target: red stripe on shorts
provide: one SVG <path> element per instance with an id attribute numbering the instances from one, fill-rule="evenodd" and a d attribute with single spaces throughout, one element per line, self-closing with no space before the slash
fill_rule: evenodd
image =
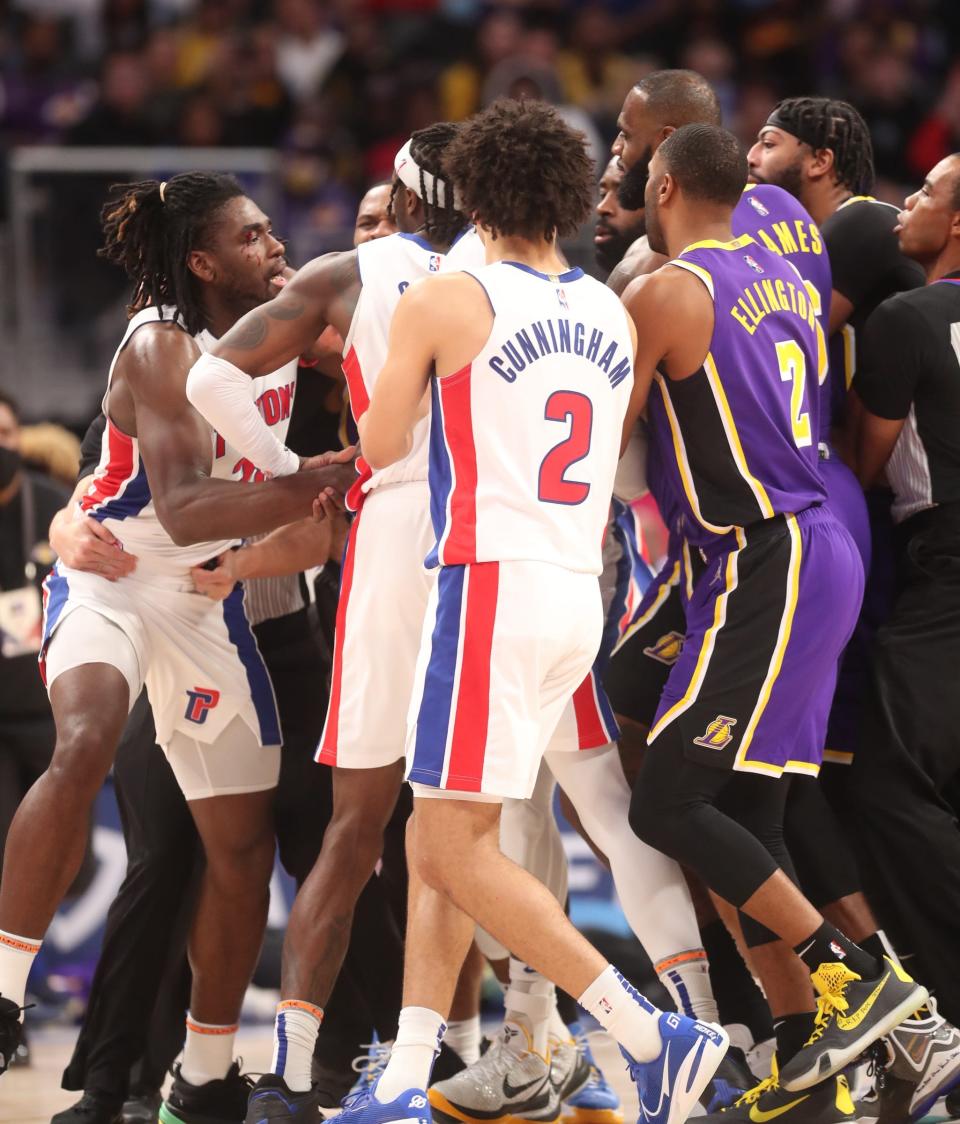
<path id="1" fill-rule="evenodd" d="M 359 421 L 369 407 L 370 400 L 362 374 L 360 364 L 355 348 L 352 346 L 342 360 L 342 367 L 346 379 L 350 400 L 350 405 L 355 421 Z"/>
<path id="2" fill-rule="evenodd" d="M 593 671 L 591 670 L 573 694 L 573 700 L 579 747 L 585 749 L 607 744 L 609 740 L 597 702 L 594 687 Z"/>
<path id="3" fill-rule="evenodd" d="M 477 792 L 481 790 L 489 720 L 492 642 L 496 615 L 499 579 L 499 562 L 488 562 L 469 566 L 460 674 L 454 725 L 450 748 L 447 789 Z"/>
<path id="4" fill-rule="evenodd" d="M 477 464 L 472 419 L 471 392 L 471 365 L 456 373 L 438 380 L 443 412 L 443 430 L 453 469 L 453 488 L 450 500 L 450 516 L 448 532 L 441 546 L 441 562 L 448 564 L 473 563 L 476 559 L 476 510 Z"/>

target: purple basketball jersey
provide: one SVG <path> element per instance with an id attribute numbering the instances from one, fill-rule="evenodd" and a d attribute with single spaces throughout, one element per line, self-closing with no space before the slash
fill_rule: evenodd
<path id="1" fill-rule="evenodd" d="M 816 290 L 820 310 L 818 316 L 825 340 L 829 335 L 829 318 L 832 289 L 832 271 L 825 243 L 815 222 L 798 200 L 784 189 L 770 184 L 748 185 L 733 213 L 732 228 L 735 235 L 748 234 L 768 249 L 792 262 L 805 282 Z M 820 388 L 820 419 L 818 441 L 828 442 L 831 423 L 831 405 L 834 383 L 839 382 L 844 391 L 842 368 L 834 362 L 834 352 L 831 347 L 829 368 Z"/>
<path id="2" fill-rule="evenodd" d="M 798 513 L 826 498 L 818 464 L 819 369 L 821 358 L 815 312 L 803 281 L 792 265 L 745 234 L 727 243 L 708 241 L 692 245 L 669 265 L 685 269 L 701 279 L 714 301 L 715 320 L 710 349 L 701 369 L 686 379 L 672 380 L 658 372 L 649 399 L 650 434 L 665 477 L 658 490 L 678 501 L 682 526 L 671 526 L 696 545 L 705 545 L 734 530 L 785 513 Z"/>

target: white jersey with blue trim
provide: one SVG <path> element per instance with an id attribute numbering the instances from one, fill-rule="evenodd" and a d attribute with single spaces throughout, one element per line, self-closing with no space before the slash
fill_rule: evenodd
<path id="1" fill-rule="evenodd" d="M 81 510 L 105 525 L 127 550 L 138 556 L 140 567 L 183 575 L 192 567 L 215 556 L 236 543 L 236 539 L 197 543 L 185 548 L 176 545 L 157 516 L 137 438 L 124 433 L 109 419 L 106 394 L 103 400 L 107 423 L 102 440 L 101 458 L 90 485 L 80 501 Z M 296 385 L 298 361 L 293 359 L 275 373 L 252 380 L 252 391 L 266 423 L 274 428 L 279 441 L 283 441 L 287 432 Z M 212 465 L 210 475 L 215 478 L 243 481 L 263 479 L 263 474 L 211 429 Z M 134 333 L 145 324 L 175 319 L 174 309 L 146 308 L 132 317 L 110 367 L 108 390 L 120 355 Z M 208 331 L 203 330 L 193 337 L 201 351 L 206 352 L 217 341 Z"/>
<path id="2" fill-rule="evenodd" d="M 420 235 L 399 233 L 361 244 L 357 250 L 362 289 L 344 346 L 343 369 L 346 377 L 354 419 L 357 423 L 367 410 L 376 380 L 387 359 L 390 327 L 393 315 L 402 294 L 414 281 L 445 269 L 445 256 L 437 252 Z M 414 428 L 412 448 L 407 456 L 385 468 L 374 472 L 365 469 L 362 490 L 366 492 L 382 484 L 426 481 L 428 473 L 428 454 L 429 417 L 425 414 Z M 464 261 L 477 265 L 483 263 L 483 248 L 478 237 L 463 256 Z"/>
<path id="3" fill-rule="evenodd" d="M 475 359 L 460 371 L 434 380 L 430 450 L 431 511 L 438 541 L 427 565 L 448 565 L 507 560 L 544 561 L 578 572 L 602 573 L 601 551 L 618 461 L 622 426 L 633 382 L 634 349 L 626 310 L 612 291 L 578 269 L 550 276 L 519 263 L 500 262 L 467 272 L 484 287 L 495 315 L 489 339 Z"/>

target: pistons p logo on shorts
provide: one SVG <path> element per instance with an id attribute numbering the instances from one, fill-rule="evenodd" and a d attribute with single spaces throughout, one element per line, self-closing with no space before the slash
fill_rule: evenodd
<path id="1" fill-rule="evenodd" d="M 187 691 L 188 700 L 185 712 L 186 719 L 199 725 L 204 724 L 210 710 L 217 706 L 220 699 L 220 692 L 215 690 L 196 687 Z"/>

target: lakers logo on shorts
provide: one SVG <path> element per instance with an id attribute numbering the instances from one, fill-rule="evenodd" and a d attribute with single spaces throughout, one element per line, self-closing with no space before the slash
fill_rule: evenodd
<path id="1" fill-rule="evenodd" d="M 728 745 L 734 739 L 730 729 L 738 723 L 735 718 L 719 715 L 709 723 L 705 732 L 702 736 L 693 739 L 694 744 L 708 748 L 719 750 Z"/>
<path id="2" fill-rule="evenodd" d="M 660 637 L 654 645 L 643 649 L 644 654 L 657 661 L 670 666 L 676 663 L 682 651 L 684 639 L 683 634 L 672 631 Z"/>

